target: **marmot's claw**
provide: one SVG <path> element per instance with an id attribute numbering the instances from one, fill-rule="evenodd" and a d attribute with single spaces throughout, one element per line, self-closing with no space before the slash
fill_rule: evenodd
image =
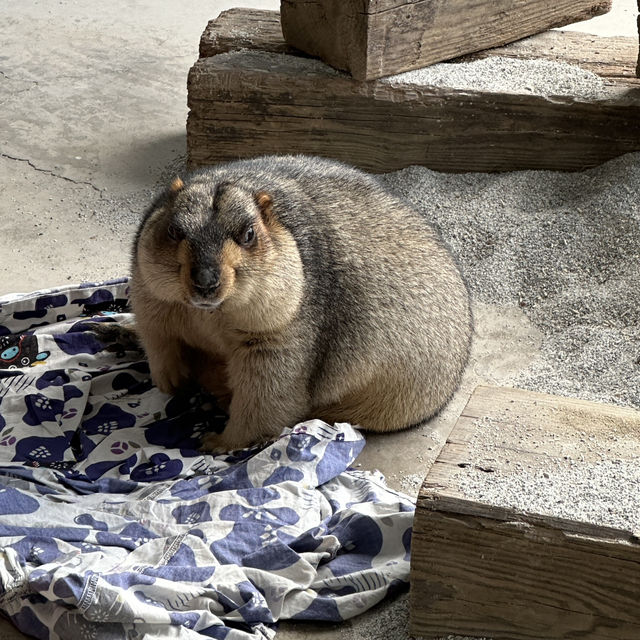
<path id="1" fill-rule="evenodd" d="M 142 351 L 142 347 L 140 343 L 138 335 L 134 328 L 122 325 L 116 322 L 86 322 L 85 325 L 97 338 L 101 342 L 108 345 L 116 345 L 120 347 L 124 350 L 129 350 Z"/>
<path id="2" fill-rule="evenodd" d="M 227 447 L 221 439 L 222 434 L 216 433 L 209 433 L 204 436 L 199 450 L 203 453 L 213 455 L 217 455 L 229 453 L 233 450 L 239 447 L 231 448 Z"/>

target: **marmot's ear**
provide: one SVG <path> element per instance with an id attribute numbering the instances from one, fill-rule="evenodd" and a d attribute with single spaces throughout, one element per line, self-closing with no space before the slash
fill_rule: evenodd
<path id="1" fill-rule="evenodd" d="M 183 189 L 185 185 L 184 184 L 183 180 L 178 176 L 176 176 L 172 181 L 170 185 L 170 191 L 173 196 Z"/>
<path id="2" fill-rule="evenodd" d="M 171 182 L 169 187 L 167 191 L 165 191 L 163 204 L 173 207 L 176 198 L 179 193 L 185 186 L 183 180 L 177 175 Z"/>
<path id="3" fill-rule="evenodd" d="M 265 224 L 269 225 L 275 220 L 272 208 L 273 202 L 271 195 L 264 191 L 260 191 L 255 194 L 255 199 Z"/>

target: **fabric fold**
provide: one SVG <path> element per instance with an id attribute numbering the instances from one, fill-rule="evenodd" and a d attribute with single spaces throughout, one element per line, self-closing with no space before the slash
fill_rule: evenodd
<path id="1" fill-rule="evenodd" d="M 414 506 L 409 498 L 389 489 L 378 472 L 354 471 L 350 466 L 366 443 L 361 433 L 350 425 L 311 420 L 284 431 L 278 439 L 266 446 L 214 457 L 197 450 L 203 433 L 224 428 L 225 417 L 201 391 L 172 398 L 153 387 L 143 353 L 122 345 L 101 343 L 90 322 L 129 322 L 127 281 L 119 281 L 27 294 L 0 301 L 0 608 L 23 632 L 43 639 L 87 637 L 111 639 L 152 638 L 220 638 L 243 640 L 273 637 L 278 619 L 340 621 L 358 614 L 408 582 L 410 540 Z"/>

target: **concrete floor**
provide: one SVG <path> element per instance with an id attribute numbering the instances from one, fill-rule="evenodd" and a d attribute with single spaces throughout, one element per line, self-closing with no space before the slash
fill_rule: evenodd
<path id="1" fill-rule="evenodd" d="M 88 280 L 100 280 L 128 273 L 130 247 L 137 220 L 159 183 L 182 167 L 185 155 L 186 75 L 197 56 L 199 37 L 208 20 L 234 5 L 277 9 L 280 3 L 272 0 L 198 2 L 187 0 L 179 5 L 168 0 L 114 0 L 110 3 L 23 0 L 19 3 L 0 3 L 1 38 L 0 61 L 0 195 L 0 257 L 0 295 Z M 380 468 L 392 486 L 414 494 L 476 383 L 501 384 L 525 368 L 538 352 L 541 336 L 520 310 L 475 305 L 477 333 L 471 362 L 460 390 L 444 412 L 426 427 L 399 434 L 371 437 L 359 461 L 363 468 Z M 338 627 L 286 626 L 281 638 L 315 640 L 338 637 L 350 640 L 370 637 L 372 626 L 389 638 L 399 637 L 406 625 L 406 604 L 397 602 Z M 614 0 L 614 12 L 576 27 L 603 35 L 636 35 L 635 0 Z M 0 640 L 25 637 L 0 620 Z"/>

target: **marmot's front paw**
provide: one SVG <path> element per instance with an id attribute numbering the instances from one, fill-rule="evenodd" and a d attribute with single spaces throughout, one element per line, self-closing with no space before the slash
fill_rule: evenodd
<path id="1" fill-rule="evenodd" d="M 151 366 L 151 378 L 156 387 L 162 392 L 174 395 L 187 384 L 188 378 L 188 372 L 187 367 L 180 363 L 176 363 L 174 367 L 165 367 L 159 368 Z"/>
<path id="2" fill-rule="evenodd" d="M 224 432 L 222 433 L 210 433 L 205 435 L 202 439 L 202 443 L 200 449 L 203 453 L 209 453 L 214 455 L 222 453 L 226 453 L 235 450 L 245 448 L 248 444 L 244 445 L 236 443 L 232 443 L 229 439 L 224 437 Z"/>
<path id="3" fill-rule="evenodd" d="M 140 343 L 138 335 L 135 330 L 135 325 L 131 324 L 126 325 L 115 322 L 92 322 L 85 322 L 85 326 L 96 336 L 98 340 L 107 345 L 106 349 L 112 351 L 116 347 L 121 347 L 122 350 L 131 350 L 142 351 L 142 347 Z"/>
<path id="4" fill-rule="evenodd" d="M 224 453 L 241 449 L 249 448 L 257 443 L 256 439 L 232 437 L 227 428 L 221 433 L 208 433 L 203 437 L 200 449 L 203 453 L 217 454 Z"/>

